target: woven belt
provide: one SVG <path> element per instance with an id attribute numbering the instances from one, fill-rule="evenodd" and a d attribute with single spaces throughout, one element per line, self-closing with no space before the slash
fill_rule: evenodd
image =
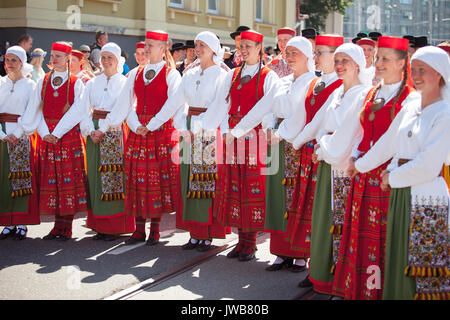
<path id="1" fill-rule="evenodd" d="M 94 120 L 105 119 L 110 112 L 108 111 L 94 110 L 93 115 L 94 116 L 92 116 Z"/>
<path id="2" fill-rule="evenodd" d="M 409 162 L 410 161 L 412 160 L 408 159 L 398 159 L 398 166 L 400 167 L 405 164 Z M 443 177 L 443 171 L 442 169 L 439 176 Z M 444 170 L 444 167 L 443 168 Z"/>
<path id="3" fill-rule="evenodd" d="M 194 116 L 198 116 L 203 113 L 207 111 L 207 108 L 196 107 L 192 107 L 190 106 L 188 111 L 188 115 L 189 117 Z"/>
<path id="4" fill-rule="evenodd" d="M 0 122 L 6 123 L 5 122 L 17 123 L 20 116 L 20 115 L 5 113 L 0 113 Z"/>

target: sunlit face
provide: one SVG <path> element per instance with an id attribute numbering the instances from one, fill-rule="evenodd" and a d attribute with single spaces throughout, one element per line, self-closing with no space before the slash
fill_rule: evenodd
<path id="1" fill-rule="evenodd" d="M 340 79 L 352 79 L 357 77 L 359 72 L 359 67 L 353 59 L 347 54 L 342 52 L 339 52 L 334 55 L 334 65 L 335 71 L 337 75 Z"/>
<path id="2" fill-rule="evenodd" d="M 240 41 L 240 49 L 242 57 L 242 58 L 245 62 L 258 60 L 259 58 L 259 54 L 261 50 L 262 45 L 251 40 L 245 39 Z"/>
<path id="3" fill-rule="evenodd" d="M 144 48 L 137 48 L 135 54 L 135 58 L 137 62 L 140 66 L 146 65 L 147 60 L 146 53 L 146 52 Z"/>
<path id="4" fill-rule="evenodd" d="M 5 69 L 8 74 L 16 73 L 21 70 L 22 66 L 22 62 L 21 61 L 15 54 L 9 53 L 5 55 Z"/>
<path id="5" fill-rule="evenodd" d="M 389 48 L 385 48 L 381 47 L 377 51 L 375 63 L 376 73 L 376 77 L 380 79 L 388 79 L 395 78 L 402 74 L 404 66 L 404 60 L 399 58 L 397 54 L 394 49 Z"/>
<path id="6" fill-rule="evenodd" d="M 70 65 L 71 73 L 77 74 L 78 73 L 81 71 L 82 62 L 78 57 L 72 56 L 71 55 L 70 61 L 71 61 Z"/>
<path id="7" fill-rule="evenodd" d="M 213 58 L 214 53 L 210 47 L 204 42 L 200 40 L 196 40 L 195 43 L 195 54 L 200 60 L 200 61 L 204 60 L 208 60 Z"/>
<path id="8" fill-rule="evenodd" d="M 291 35 L 285 34 L 281 34 L 277 36 L 278 42 L 278 46 L 281 52 L 284 53 L 286 49 L 286 46 L 288 42 L 292 37 Z"/>
<path id="9" fill-rule="evenodd" d="M 442 77 L 437 71 L 424 62 L 416 59 L 411 62 L 411 76 L 414 83 L 415 88 L 425 94 L 434 88 L 438 87 L 440 82 Z"/>
<path id="10" fill-rule="evenodd" d="M 113 71 L 117 70 L 118 61 L 116 57 L 113 53 L 105 51 L 107 52 L 101 52 L 101 63 L 104 69 L 108 71 Z"/>
<path id="11" fill-rule="evenodd" d="M 314 58 L 316 69 L 317 70 L 319 70 L 323 71 L 327 73 L 332 72 L 333 69 L 334 71 L 334 60 L 333 58 L 334 50 L 335 49 L 328 46 L 321 45 L 317 45 L 315 48 L 314 54 Z"/>
<path id="12" fill-rule="evenodd" d="M 149 60 L 153 63 L 156 63 L 162 61 L 166 48 L 166 43 L 162 41 L 151 39 L 146 39 L 145 42 L 145 49 L 147 60 Z"/>
<path id="13" fill-rule="evenodd" d="M 375 53 L 375 47 L 368 45 L 360 45 L 363 50 L 365 58 L 366 58 L 366 67 L 368 67 L 372 65 Z"/>
<path id="14" fill-rule="evenodd" d="M 288 64 L 294 71 L 301 70 L 301 69 L 306 67 L 308 58 L 297 48 L 292 46 L 288 46 L 285 51 L 286 55 L 286 60 Z"/>
<path id="15" fill-rule="evenodd" d="M 52 50 L 50 56 L 50 62 L 53 67 L 56 71 L 65 71 L 66 69 L 67 64 L 70 58 L 70 55 L 60 51 L 56 51 Z"/>

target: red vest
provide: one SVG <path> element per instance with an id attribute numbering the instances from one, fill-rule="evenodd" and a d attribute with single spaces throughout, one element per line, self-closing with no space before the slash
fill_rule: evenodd
<path id="1" fill-rule="evenodd" d="M 164 66 L 155 78 L 146 87 L 143 75 L 144 67 L 140 67 L 137 73 L 135 80 L 134 90 L 137 100 L 136 112 L 142 125 L 146 126 L 151 119 L 159 112 L 164 105 L 168 97 L 168 87 L 166 77 L 167 66 L 165 64 Z M 167 72 L 170 72 L 170 67 Z"/>
<path id="2" fill-rule="evenodd" d="M 44 93 L 44 86 L 48 79 L 51 73 L 47 73 L 44 78 L 43 87 L 41 93 L 41 97 L 44 101 L 43 114 L 49 128 L 49 130 L 51 133 L 56 126 L 58 122 L 63 116 L 63 111 L 66 104 L 67 96 L 67 83 L 65 82 L 56 90 L 54 90 L 50 82 L 48 83 L 46 91 Z M 69 102 L 70 107 L 74 102 L 75 95 L 74 88 L 78 77 L 70 73 L 69 84 Z M 59 94 L 56 98 L 54 95 L 55 91 Z"/>
<path id="3" fill-rule="evenodd" d="M 364 153 L 370 150 L 371 146 L 376 143 L 381 136 L 386 132 L 392 122 L 391 115 L 391 111 L 395 97 L 393 98 L 380 109 L 375 112 L 375 117 L 373 121 L 369 121 L 369 117 L 372 112 L 370 108 L 372 106 L 374 98 L 372 94 L 375 88 L 372 88 L 366 97 L 364 104 L 363 116 L 361 119 L 361 124 L 364 131 L 362 140 L 359 145 L 358 150 Z M 401 110 L 402 106 L 401 104 L 414 89 L 407 85 L 406 85 L 394 108 L 394 116 Z"/>
<path id="4" fill-rule="evenodd" d="M 342 85 L 343 81 L 342 79 L 339 79 L 329 85 L 324 89 L 317 95 L 314 95 L 313 89 L 320 78 L 315 78 L 312 82 L 308 90 L 305 101 L 306 117 L 306 121 L 305 125 L 311 122 L 315 115 L 320 109 L 334 91 Z M 315 102 L 313 106 L 311 103 L 314 97 Z"/>
<path id="5" fill-rule="evenodd" d="M 231 89 L 230 96 L 231 101 L 231 105 L 230 109 L 228 113 L 231 121 L 231 118 L 240 119 L 245 116 L 264 95 L 264 85 L 265 79 L 267 75 L 271 70 L 266 67 L 262 67 L 261 72 L 259 85 L 258 90 L 258 100 L 256 96 L 257 81 L 258 75 L 254 76 L 248 83 L 242 85 L 240 91 L 238 88 L 240 84 L 239 80 L 236 81 Z M 241 68 L 236 68 L 233 75 L 233 80 L 236 78 Z M 235 121 L 229 123 L 231 129 L 238 123 Z"/>

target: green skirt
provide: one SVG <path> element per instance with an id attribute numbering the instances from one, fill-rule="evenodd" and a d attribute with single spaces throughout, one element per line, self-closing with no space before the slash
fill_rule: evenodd
<path id="1" fill-rule="evenodd" d="M 90 136 L 88 137 L 86 143 L 87 176 L 88 184 L 87 183 L 88 191 L 88 206 L 94 216 L 104 217 L 113 216 L 124 213 L 124 200 L 106 201 L 101 200 L 102 191 L 101 178 L 101 173 L 97 170 L 101 166 L 100 159 L 100 144 L 94 144 Z M 98 129 L 98 120 L 93 120 L 95 129 Z"/>
<path id="2" fill-rule="evenodd" d="M 12 190 L 11 183 L 8 176 L 9 176 L 10 170 L 8 148 L 6 142 L 0 142 L 0 207 L 0 214 L 4 213 L 27 212 L 29 195 L 13 198 L 11 196 Z M 5 132 L 5 126 L 2 122 L 2 128 Z"/>
<path id="3" fill-rule="evenodd" d="M 391 189 L 388 215 L 386 241 L 385 268 L 383 295 L 383 300 L 413 300 L 416 289 L 416 283 L 415 279 L 408 277 L 403 273 L 408 264 L 409 238 L 409 230 L 411 206 L 411 187 L 406 188 L 396 189 Z"/>
<path id="4" fill-rule="evenodd" d="M 333 264 L 333 238 L 330 230 L 333 224 L 332 215 L 332 211 L 331 200 L 332 202 L 331 166 L 323 161 L 318 164 L 317 175 L 317 180 L 313 205 L 311 227 L 311 244 L 310 267 L 310 277 L 314 284 L 314 289 L 319 292 L 330 294 L 330 292 L 334 276 L 331 272 Z"/>
<path id="5" fill-rule="evenodd" d="M 266 171 L 266 186 L 265 184 L 266 192 L 265 197 L 266 207 L 265 224 L 264 229 L 268 231 L 280 231 L 285 232 L 286 230 L 288 220 L 284 218 L 286 211 L 286 189 L 283 183 L 285 175 L 284 146 L 284 141 L 279 142 L 281 143 L 272 146 L 268 145 L 268 157 L 271 156 L 271 161 L 268 165 Z M 276 174 L 270 174 L 270 168 L 276 170 Z"/>

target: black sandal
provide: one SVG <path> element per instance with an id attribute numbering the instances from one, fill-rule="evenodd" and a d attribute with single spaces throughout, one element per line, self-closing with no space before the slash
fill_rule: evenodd
<path id="1" fill-rule="evenodd" d="M 20 241 L 25 239 L 27 234 L 28 228 L 24 226 L 25 229 L 21 228 L 23 227 L 18 227 L 16 232 L 14 236 L 14 240 Z"/>
<path id="2" fill-rule="evenodd" d="M 12 230 L 8 227 L 5 227 L 0 235 L 0 240 L 3 240 L 8 238 L 9 237 L 14 237 L 15 233 L 16 233 L 17 229 L 14 225 Z M 10 233 L 5 233 L 5 230 L 8 230 L 9 232 Z"/>

